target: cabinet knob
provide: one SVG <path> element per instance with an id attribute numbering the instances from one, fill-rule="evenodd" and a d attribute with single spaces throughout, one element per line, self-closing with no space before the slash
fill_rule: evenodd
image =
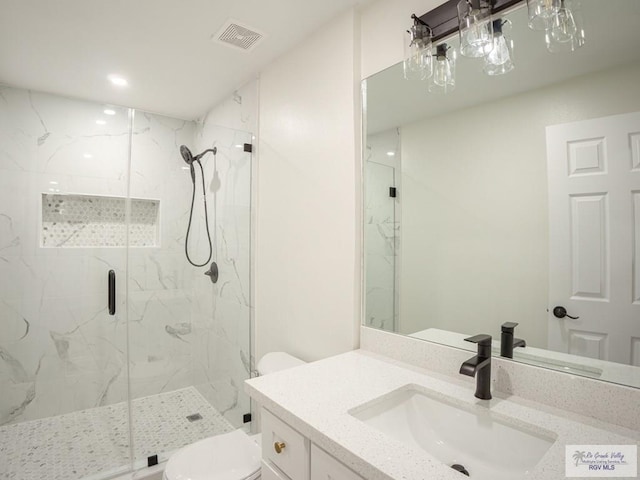
<path id="1" fill-rule="evenodd" d="M 284 442 L 275 442 L 274 444 L 274 448 L 277 454 L 280 454 L 284 450 L 286 446 Z"/>

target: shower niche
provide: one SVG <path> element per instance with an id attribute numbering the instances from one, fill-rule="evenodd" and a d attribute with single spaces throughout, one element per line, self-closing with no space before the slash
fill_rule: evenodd
<path id="1" fill-rule="evenodd" d="M 42 193 L 41 198 L 41 246 L 45 248 L 118 247 L 127 247 L 127 199 L 123 197 L 100 196 L 73 194 L 50 194 Z M 159 213 L 160 201 L 152 199 L 132 199 L 130 201 L 128 240 L 128 245 L 135 247 L 159 247 Z"/>

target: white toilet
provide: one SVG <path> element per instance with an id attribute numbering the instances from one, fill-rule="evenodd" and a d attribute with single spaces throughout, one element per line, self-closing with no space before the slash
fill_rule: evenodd
<path id="1" fill-rule="evenodd" d="M 207 438 L 182 448 L 172 455 L 168 461 L 163 476 L 163 480 L 255 480 L 260 478 L 260 469 L 261 451 L 259 443 L 259 435 L 247 435 L 243 430 L 236 430 L 229 433 Z M 267 354 L 258 362 L 257 369 L 260 375 L 264 375 L 300 365 L 306 362 L 283 352 L 273 352 Z"/>

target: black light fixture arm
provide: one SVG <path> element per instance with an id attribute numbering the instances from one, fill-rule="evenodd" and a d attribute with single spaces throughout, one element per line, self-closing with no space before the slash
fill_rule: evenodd
<path id="1" fill-rule="evenodd" d="M 414 23 L 422 25 L 429 28 L 431 27 L 419 17 L 414 14 L 412 14 L 411 17 L 414 21 Z"/>
<path id="2" fill-rule="evenodd" d="M 418 17 L 421 23 L 429 25 L 433 32 L 433 41 L 436 42 L 458 31 L 459 26 L 457 5 L 460 0 L 448 0 L 443 4 L 424 14 Z M 492 14 L 498 13 L 517 4 L 524 2 L 526 0 L 489 0 Z M 472 0 L 472 4 L 477 4 L 477 0 Z"/>

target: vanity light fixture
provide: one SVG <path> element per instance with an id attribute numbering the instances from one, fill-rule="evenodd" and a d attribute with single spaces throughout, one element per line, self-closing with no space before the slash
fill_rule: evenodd
<path id="1" fill-rule="evenodd" d="M 409 38 L 405 43 L 404 78 L 429 79 L 428 91 L 446 94 L 455 88 L 455 51 L 444 44 L 438 45 L 435 55 L 426 55 L 437 41 L 445 41 L 457 31 L 460 38 L 460 55 L 467 57 L 484 59 L 483 71 L 490 76 L 502 75 L 514 70 L 514 44 L 509 34 L 511 22 L 499 17 L 498 13 L 512 9 L 527 2 L 528 28 L 544 31 L 547 50 L 551 52 L 573 51 L 585 44 L 585 30 L 579 0 L 449 0 L 419 17 L 412 15 L 413 27 L 407 31 Z"/>
<path id="2" fill-rule="evenodd" d="M 455 49 L 452 49 L 445 43 L 437 45 L 435 58 L 434 71 L 429 83 L 428 88 L 429 92 L 434 93 L 448 93 L 454 90 L 455 86 L 455 66 L 456 58 Z"/>
<path id="3" fill-rule="evenodd" d="M 493 47 L 493 23 L 491 20 L 492 6 L 490 0 L 460 0 L 457 5 L 460 42 L 460 54 L 467 57 L 476 58 L 483 57 L 490 53 Z"/>
<path id="4" fill-rule="evenodd" d="M 431 28 L 414 14 L 411 17 L 415 23 L 405 33 L 404 47 L 405 49 L 403 66 L 404 78 L 408 80 L 414 79 L 423 80 L 431 77 L 433 72 L 432 41 L 433 34 Z"/>
<path id="5" fill-rule="evenodd" d="M 506 74 L 514 69 L 513 52 L 513 41 L 505 35 L 505 29 L 510 28 L 511 24 L 510 20 L 497 19 L 493 21 L 493 47 L 489 54 L 485 56 L 483 71 L 488 75 L 492 76 Z"/>

